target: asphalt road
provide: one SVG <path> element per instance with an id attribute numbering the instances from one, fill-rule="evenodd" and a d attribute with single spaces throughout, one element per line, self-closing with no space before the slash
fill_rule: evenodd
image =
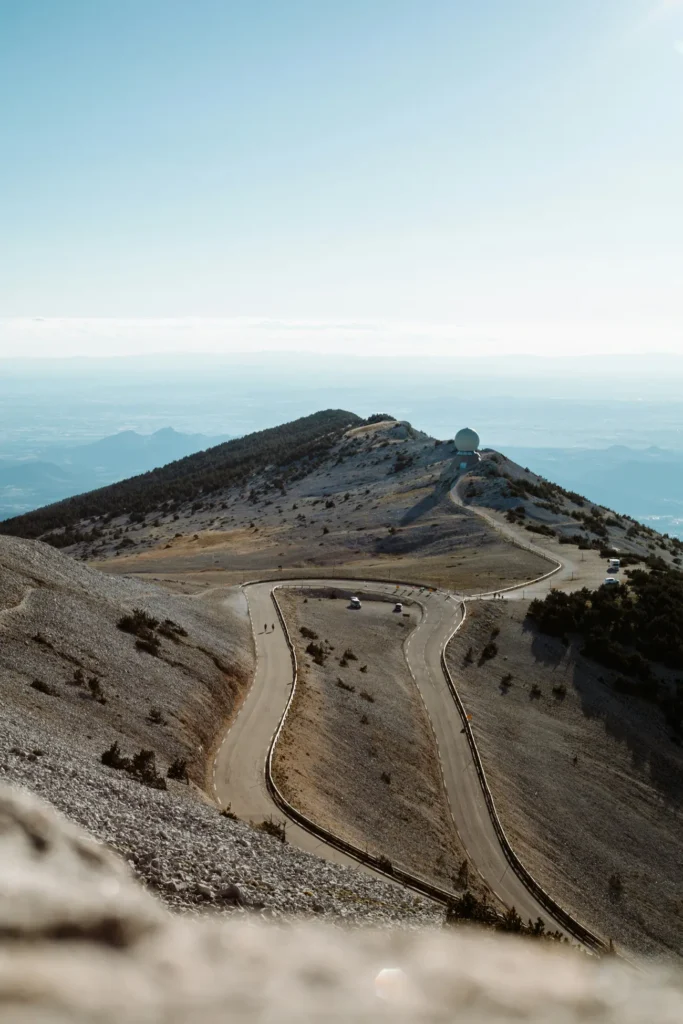
<path id="1" fill-rule="evenodd" d="M 460 604 L 455 596 L 441 591 L 421 596 L 418 588 L 401 588 L 400 595 L 421 601 L 425 614 L 405 643 L 406 659 L 429 713 L 439 748 L 445 783 L 455 823 L 472 864 L 505 905 L 514 905 L 523 918 L 549 917 L 510 868 L 493 827 L 460 717 L 441 669 L 441 651 L 460 619 Z M 272 800 L 265 783 L 265 758 L 292 689 L 292 664 L 288 645 L 274 608 L 271 595 L 276 584 L 266 583 L 245 587 L 256 641 L 257 663 L 254 682 L 238 716 L 224 740 L 214 765 L 214 788 L 220 805 L 229 805 L 240 818 L 257 822 L 271 816 L 282 821 L 282 814 Z M 287 826 L 287 840 L 294 845 L 334 861 L 358 867 L 358 863 L 291 822 Z M 395 586 L 330 579 L 324 583 L 345 588 L 349 594 L 366 590 L 394 595 Z M 363 615 L 347 609 L 344 602 L 337 602 L 340 615 Z M 321 586 L 321 580 L 297 581 L 297 585 Z M 387 604 L 387 616 L 392 615 L 391 604 Z"/>
<path id="2" fill-rule="evenodd" d="M 447 793 L 457 829 L 472 865 L 505 905 L 515 907 L 523 919 L 542 917 L 551 927 L 560 927 L 534 898 L 509 865 L 492 824 L 462 722 L 441 667 L 441 652 L 460 621 L 460 599 L 447 591 L 422 592 L 416 587 L 402 587 L 398 595 L 419 601 L 425 610 L 421 620 L 404 643 L 407 662 L 425 703 L 436 735 Z M 271 596 L 278 584 L 270 582 L 245 586 L 257 656 L 255 678 L 238 716 L 223 740 L 214 764 L 214 791 L 219 804 L 230 808 L 242 819 L 258 822 L 270 817 L 281 821 L 283 816 L 268 792 L 265 776 L 265 759 L 290 695 L 293 679 L 290 651 Z M 561 568 L 548 578 L 505 593 L 506 599 L 545 593 L 551 585 L 567 589 L 603 582 L 604 565 L 591 558 L 589 565 L 577 558 L 567 558 L 563 549 Z M 335 862 L 359 867 L 359 863 L 317 838 L 293 822 L 287 822 L 287 839 L 291 844 Z M 332 585 L 362 596 L 363 590 L 395 595 L 396 585 L 320 578 L 287 582 L 287 587 Z M 503 520 L 476 509 L 502 533 L 547 557 L 556 553 L 528 543 Z M 340 615 L 364 613 L 350 611 L 339 601 Z"/>

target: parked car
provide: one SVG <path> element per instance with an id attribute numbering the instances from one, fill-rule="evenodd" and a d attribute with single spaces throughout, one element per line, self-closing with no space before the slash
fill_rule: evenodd
<path id="1" fill-rule="evenodd" d="M 351 596 L 350 601 L 350 607 L 354 609 L 361 609 L 361 604 L 360 599 L 356 596 Z"/>
<path id="2" fill-rule="evenodd" d="M 394 607 L 393 611 L 397 613 L 401 613 L 403 609 L 403 606 L 401 602 L 396 602 L 394 606 Z"/>
<path id="3" fill-rule="evenodd" d="M 619 585 L 619 580 L 613 577 L 607 577 L 604 581 L 604 585 L 607 586 L 612 585 Z"/>

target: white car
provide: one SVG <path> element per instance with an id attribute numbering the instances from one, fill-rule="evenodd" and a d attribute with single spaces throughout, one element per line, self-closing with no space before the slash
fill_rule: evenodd
<path id="1" fill-rule="evenodd" d="M 397 613 L 398 613 L 402 612 L 403 608 L 403 606 L 401 602 L 396 602 L 393 611 Z"/>
<path id="2" fill-rule="evenodd" d="M 361 609 L 361 604 L 360 599 L 356 596 L 352 596 L 350 599 L 350 607 L 357 609 Z"/>
<path id="3" fill-rule="evenodd" d="M 615 585 L 619 585 L 619 580 L 615 578 L 611 577 L 609 577 L 604 580 L 604 585 L 606 586 L 611 585 L 611 586 Z"/>

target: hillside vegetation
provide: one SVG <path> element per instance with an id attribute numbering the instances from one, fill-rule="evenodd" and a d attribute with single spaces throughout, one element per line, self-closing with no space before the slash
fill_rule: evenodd
<path id="1" fill-rule="evenodd" d="M 579 634 L 583 643 L 582 654 L 619 673 L 614 684 L 620 691 L 638 696 L 658 704 L 663 710 L 668 725 L 678 736 L 683 735 L 683 678 L 672 678 L 670 673 L 662 673 L 661 666 L 676 671 L 683 670 L 683 574 L 669 569 L 654 569 L 650 572 L 639 569 L 630 571 L 628 582 L 617 587 L 602 587 L 595 591 L 583 589 L 570 594 L 552 590 L 545 599 L 532 601 L 528 614 L 542 632 L 569 640 L 570 634 Z"/>
<path id="2" fill-rule="evenodd" d="M 322 458 L 348 426 L 363 422 L 355 414 L 341 410 L 327 410 L 273 428 L 248 435 L 186 457 L 163 467 L 100 489 L 62 501 L 0 524 L 0 532 L 30 538 L 40 537 L 53 531 L 59 531 L 59 535 L 46 538 L 60 546 L 68 546 L 78 539 L 71 529 L 82 520 L 97 517 L 109 519 L 126 513 L 141 516 L 164 505 L 167 511 L 173 511 L 175 506 L 247 480 L 257 470 L 274 465 L 281 469 L 282 483 L 290 477 L 289 467 L 297 463 L 298 472 L 304 472 Z"/>

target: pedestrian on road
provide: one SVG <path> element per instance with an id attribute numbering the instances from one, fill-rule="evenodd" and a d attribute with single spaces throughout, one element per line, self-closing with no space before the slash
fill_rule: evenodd
<path id="1" fill-rule="evenodd" d="M 271 631 L 274 631 L 275 627 L 275 626 L 273 623 L 271 626 Z"/>
<path id="2" fill-rule="evenodd" d="M 264 624 L 264 633 L 267 633 L 268 631 L 268 629 L 267 624 Z"/>

